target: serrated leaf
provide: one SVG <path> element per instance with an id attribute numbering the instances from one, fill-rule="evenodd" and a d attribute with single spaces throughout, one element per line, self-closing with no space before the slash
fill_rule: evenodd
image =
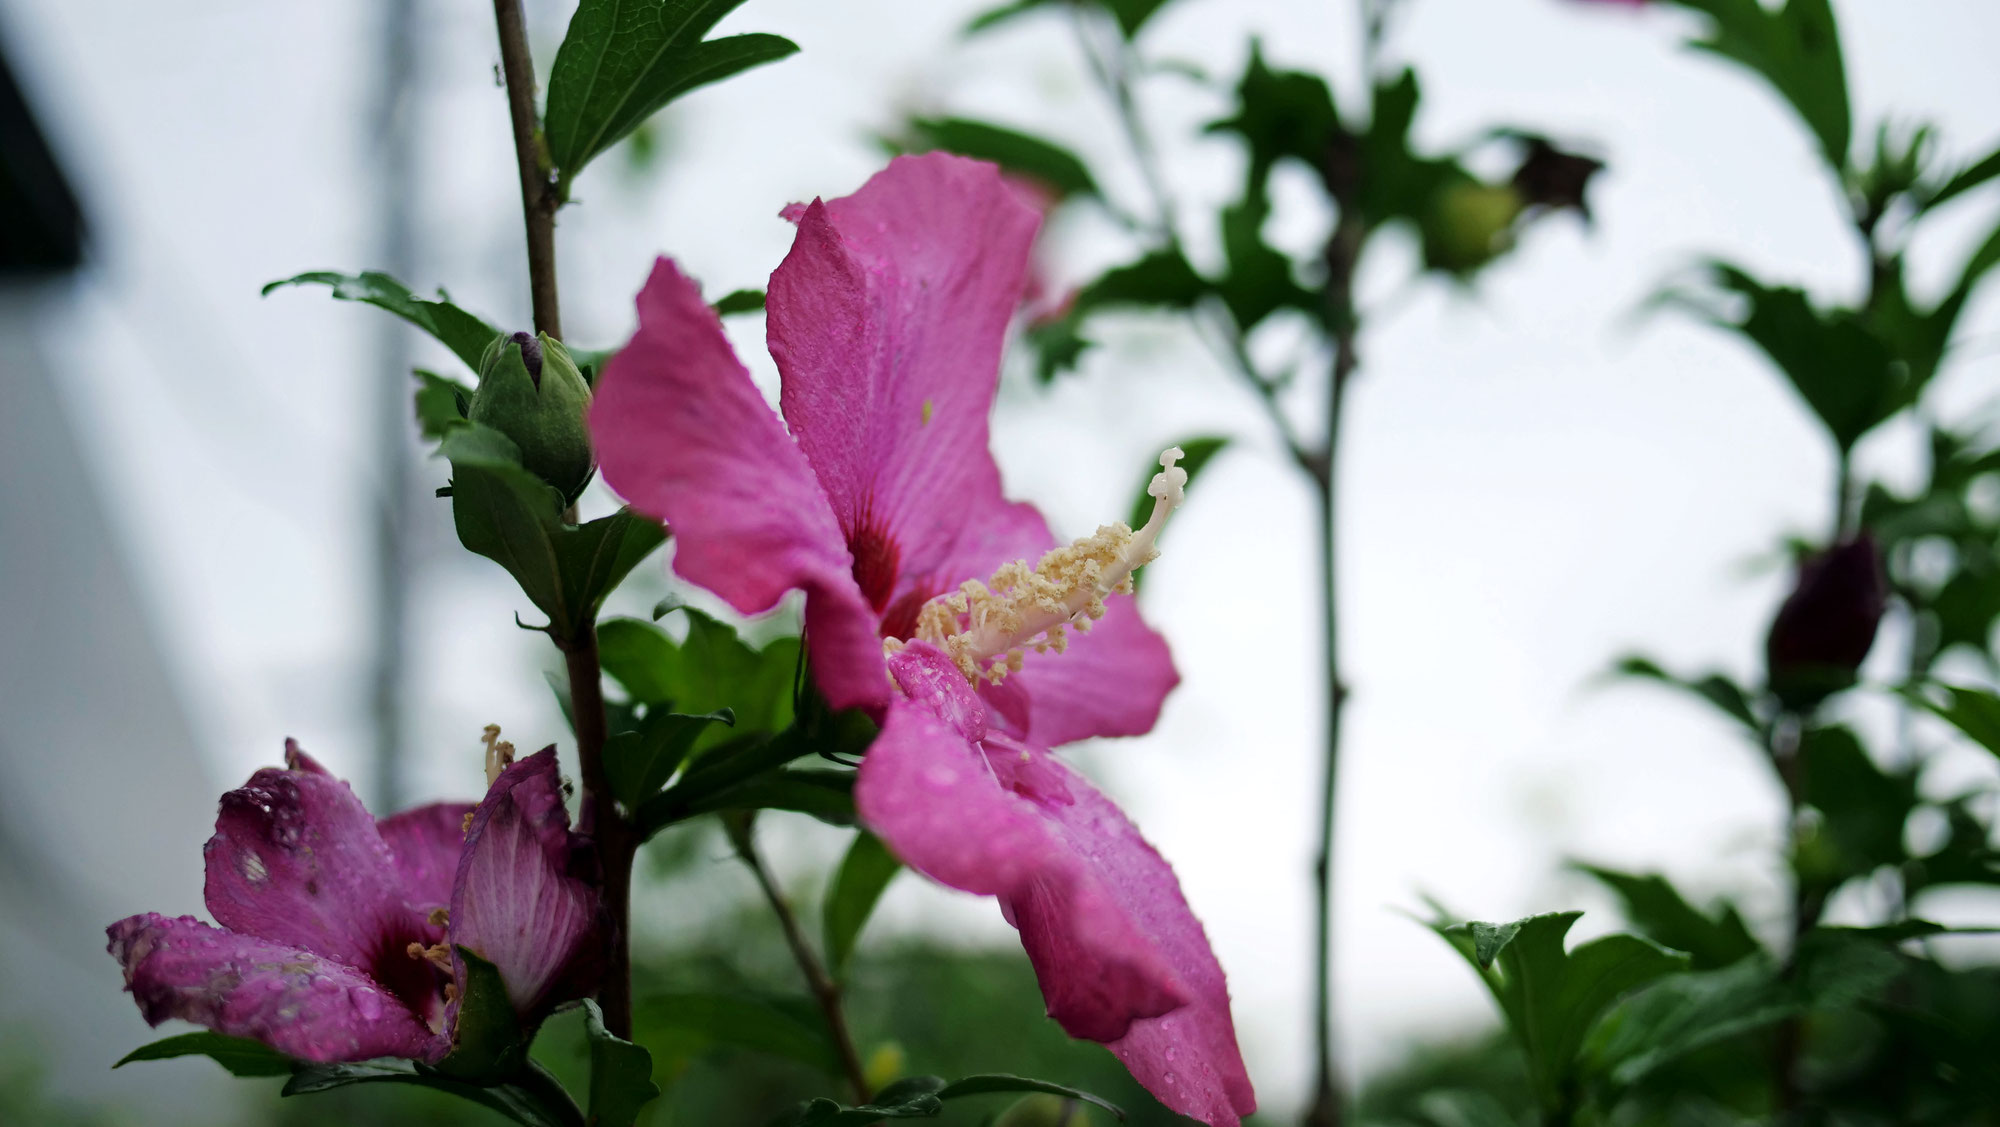
<path id="1" fill-rule="evenodd" d="M 1828 0 L 1789 0 L 1772 9 L 1759 0 L 1674 0 L 1681 5 L 1711 17 L 1710 33 L 1692 43 L 1696 48 L 1735 61 L 1763 77 L 1792 106 L 1817 139 L 1830 168 L 1845 169 L 1851 132 L 1851 112 L 1837 25 Z"/>
<path id="2" fill-rule="evenodd" d="M 1665 877 L 1655 874 L 1633 874 L 1580 863 L 1574 867 L 1606 885 L 1622 899 L 1627 920 L 1645 936 L 1669 948 L 1689 953 L 1694 970 L 1709 970 L 1727 966 L 1762 950 L 1733 906 L 1725 904 L 1716 919 L 1690 905 Z"/>
<path id="3" fill-rule="evenodd" d="M 908 151 L 936 149 L 995 163 L 1007 171 L 1030 178 L 1054 192 L 1058 198 L 1098 195 L 1098 188 L 1086 164 L 1070 150 L 1045 139 L 991 123 L 956 117 L 911 118 L 907 124 L 915 144 L 902 146 Z"/>
<path id="4" fill-rule="evenodd" d="M 1581 913 L 1565 912 L 1531 917 L 1505 924 L 1471 923 L 1432 927 L 1471 963 L 1493 995 L 1525 1057 L 1537 1097 L 1546 1112 L 1558 1112 L 1573 1091 L 1579 1051 L 1590 1028 L 1616 999 L 1634 989 L 1687 967 L 1688 957 L 1636 936 L 1618 934 L 1596 939 L 1566 952 L 1563 939 Z"/>
<path id="5" fill-rule="evenodd" d="M 652 1081 L 652 1056 L 644 1047 L 614 1036 L 605 1026 L 601 1010 L 595 1001 L 586 999 L 583 1003 L 591 1063 L 588 1109 L 590 1127 L 630 1127 L 644 1106 L 660 1095 L 661 1089 Z"/>
<path id="6" fill-rule="evenodd" d="M 650 709 L 634 730 L 622 731 L 607 741 L 602 752 L 606 773 L 613 796 L 630 810 L 665 785 L 687 759 L 697 740 L 713 725 L 734 726 L 734 714 L 727 708 L 710 713 L 688 714 Z"/>
<path id="7" fill-rule="evenodd" d="M 293 1059 L 260 1042 L 207 1031 L 198 1031 L 165 1038 L 140 1047 L 127 1054 L 113 1065 L 114 1069 L 134 1062 L 169 1059 L 200 1055 L 212 1059 L 232 1075 L 241 1078 L 290 1075 L 294 1067 Z"/>
<path id="8" fill-rule="evenodd" d="M 599 625 L 599 653 L 604 668 L 636 701 L 686 714 L 709 714 L 728 708 L 735 720 L 734 732 L 709 731 L 696 744 L 697 752 L 733 735 L 776 732 L 792 722 L 792 687 L 798 669 L 799 651 L 797 638 L 778 638 L 757 650 L 744 643 L 732 627 L 698 610 L 680 606 L 689 631 L 679 643 L 657 624 L 634 618 L 610 619 Z"/>
<path id="9" fill-rule="evenodd" d="M 551 160 L 564 189 L 589 162 L 681 95 L 701 86 L 797 52 L 797 46 L 781 36 L 753 33 L 705 41 L 703 37 L 744 0 L 581 0 L 551 70 L 544 127 Z"/>
<path id="10" fill-rule="evenodd" d="M 1048 1081 L 1008 1074 L 981 1074 L 965 1077 L 946 1085 L 936 1093 L 940 1100 L 948 1100 L 978 1095 L 1008 1093 L 1037 1093 L 1054 1095 L 1087 1103 L 1107 1111 L 1120 1121 L 1126 1117 L 1123 1109 L 1100 1097 L 1082 1090 Z"/>
<path id="11" fill-rule="evenodd" d="M 1209 124 L 1205 131 L 1234 133 L 1241 137 L 1249 153 L 1245 198 L 1261 196 L 1270 171 L 1280 159 L 1298 160 L 1316 172 L 1320 171 L 1342 126 L 1326 80 L 1310 73 L 1272 69 L 1264 60 L 1260 41 L 1252 40 L 1249 61 L 1235 91 L 1237 104 L 1232 116 Z"/>
<path id="12" fill-rule="evenodd" d="M 903 866 L 872 833 L 863 832 L 858 835 L 846 853 L 827 893 L 823 907 L 823 935 L 828 968 L 836 978 L 842 977 L 859 935 L 887 887 Z"/>
<path id="13" fill-rule="evenodd" d="M 281 287 L 320 283 L 332 287 L 332 296 L 339 300 L 358 301 L 387 310 L 432 335 L 477 373 L 483 352 L 501 331 L 443 298 L 435 301 L 416 297 L 404 284 L 386 273 L 370 271 L 355 275 L 315 270 L 266 284 L 260 293 L 267 296 Z"/>
<path id="14" fill-rule="evenodd" d="M 1183 456 L 1176 464 L 1187 473 L 1187 486 L 1191 488 L 1196 479 L 1215 455 L 1228 445 L 1230 439 L 1219 436 L 1202 436 L 1182 440 L 1174 444 L 1182 450 Z M 1154 467 L 1142 479 L 1129 516 L 1128 527 L 1138 530 L 1149 518 L 1154 506 L 1154 498 L 1146 491 L 1152 479 L 1159 472 L 1156 460 Z M 1130 576 L 1135 592 L 1143 582 L 1147 569 L 1141 568 Z"/>

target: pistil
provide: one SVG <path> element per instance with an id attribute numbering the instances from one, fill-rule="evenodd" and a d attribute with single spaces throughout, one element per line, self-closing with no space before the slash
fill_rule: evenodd
<path id="1" fill-rule="evenodd" d="M 1161 470 L 1146 489 L 1155 502 L 1148 521 L 1136 532 L 1123 523 L 1101 526 L 1093 535 L 1046 553 L 1032 569 L 1023 559 L 1002 566 L 989 581 L 969 580 L 957 591 L 929 601 L 919 613 L 915 637 L 942 649 L 971 681 L 998 683 L 1022 667 L 1027 650 L 1064 652 L 1071 627 L 1081 634 L 1105 613 L 1108 596 L 1131 593 L 1131 573 L 1158 556 L 1157 540 L 1170 514 L 1184 502 L 1187 473 L 1175 464 L 1184 453 L 1176 446 L 1160 455 Z M 904 644 L 890 639 L 884 646 L 892 651 Z"/>

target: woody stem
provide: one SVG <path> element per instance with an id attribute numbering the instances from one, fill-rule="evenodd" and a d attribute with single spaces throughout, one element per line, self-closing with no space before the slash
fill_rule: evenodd
<path id="1" fill-rule="evenodd" d="M 551 632 L 565 657 L 584 796 L 582 824 L 595 843 L 604 882 L 603 902 L 611 930 L 610 950 L 599 998 L 607 1030 L 619 1038 L 631 1038 L 632 1014 L 629 912 L 631 871 L 639 838 L 611 795 L 602 760 L 608 725 L 603 696 L 594 616 L 586 612 L 566 634 Z M 520 178 L 534 324 L 537 331 L 559 341 L 561 330 L 554 241 L 555 214 L 562 201 L 544 150 L 536 106 L 534 71 L 521 0 L 495 0 L 494 7 L 515 152 Z M 575 520 L 574 507 L 564 513 L 565 520 Z"/>

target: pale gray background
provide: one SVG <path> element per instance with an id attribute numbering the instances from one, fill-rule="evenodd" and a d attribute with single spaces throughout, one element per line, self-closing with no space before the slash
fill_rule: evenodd
<path id="1" fill-rule="evenodd" d="M 1603 901 L 1557 869 L 1566 856 L 1668 869 L 1698 889 L 1744 891 L 1759 917 L 1776 909 L 1771 855 L 1781 798 L 1753 759 L 1711 716 L 1653 691 L 1592 684 L 1614 654 L 1641 646 L 1684 668 L 1717 664 L 1748 676 L 1783 576 L 1766 566 L 1777 534 L 1826 525 L 1830 452 L 1773 373 L 1737 342 L 1675 320 L 1630 318 L 1657 280 L 1709 250 L 1830 297 L 1852 294 L 1862 263 L 1804 131 L 1774 97 L 1733 69 L 1674 48 L 1682 17 L 1550 0 L 1413 0 L 1390 53 L 1419 62 L 1427 85 L 1418 136 L 1441 147 L 1507 122 L 1602 146 L 1612 168 L 1593 188 L 1599 228 L 1549 222 L 1469 296 L 1427 284 L 1366 336 L 1345 461 L 1345 639 L 1354 685 L 1342 827 L 1339 975 L 1348 1066 L 1379 1066 L 1411 1038 L 1489 1020 L 1486 999 L 1452 954 L 1401 914 L 1424 892 L 1488 919 Z M 21 74 L 77 179 L 96 227 L 96 260 L 77 286 L 7 301 L 5 480 L 0 760 L 8 876 L 0 1019 L 17 1036 L 42 1014 L 77 1010 L 42 1041 L 62 1090 L 131 1100 L 165 1082 L 186 1110 L 214 1091 L 203 1065 L 100 1071 L 147 1035 L 101 951 L 101 923 L 136 910 L 196 911 L 209 801 L 295 737 L 366 787 L 370 410 L 379 314 L 303 291 L 258 300 L 260 284 L 303 269 L 371 264 L 369 111 L 378 5 L 14 0 L 2 15 Z M 1172 860 L 1230 975 L 1246 1051 L 1267 1108 L 1283 1113 L 1307 1078 L 1308 873 L 1318 730 L 1308 499 L 1246 399 L 1183 331 L 1136 320 L 1111 325 L 1083 375 L 1045 393 L 1013 371 L 994 424 L 1007 484 L 1071 533 L 1123 514 L 1142 469 L 1165 441 L 1206 431 L 1241 435 L 1170 530 L 1145 595 L 1186 676 L 1155 734 L 1085 754 Z M 789 244 L 780 204 L 853 190 L 882 160 L 868 138 L 907 108 L 948 108 L 1041 129 L 1095 155 L 1110 187 L 1138 205 L 1137 182 L 1059 18 L 1037 18 L 965 46 L 954 33 L 979 5 L 929 0 L 754 0 L 723 27 L 788 34 L 803 54 L 696 96 L 663 120 L 664 170 L 635 176 L 616 153 L 586 174 L 560 228 L 566 327 L 586 345 L 618 340 L 654 253 L 672 252 L 715 293 L 761 282 Z M 421 11 L 419 288 L 439 284 L 497 321 L 526 321 L 516 189 L 487 4 L 427 0 Z M 420 795 L 469 794 L 479 781 L 478 729 L 495 720 L 523 745 L 564 736 L 541 674 L 550 652 L 508 621 L 521 602 L 497 567 L 457 551 L 439 501 L 423 509 L 412 736 Z M 1849 0 L 1840 9 L 1861 137 L 1884 112 L 1938 122 L 1954 155 L 1984 153 L 2000 138 L 2000 10 L 1988 0 Z M 1253 31 L 1276 64 L 1323 69 L 1352 98 L 1357 37 L 1351 4 L 1181 0 L 1148 32 L 1147 49 L 1234 77 Z M 1220 113 L 1218 100 L 1171 76 L 1146 87 L 1172 175 L 1190 204 L 1230 194 L 1240 157 L 1192 128 Z M 992 906 L 906 880 L 877 925 L 1006 937 Z M 1989 290 L 1967 314 L 1941 393 L 1963 405 L 1993 389 L 2000 302 Z M 1931 293 L 1996 214 L 1990 196 L 1960 207 L 1915 257 L 1920 292 Z M 1076 215 L 1058 230 L 1060 271 L 1075 278 L 1124 254 L 1102 221 Z M 1284 175 L 1274 239 L 1305 249 L 1326 230 L 1302 176 Z M 1377 258 L 1365 305 L 1392 299 L 1413 256 L 1401 245 Z M 1907 473 L 1914 435 L 1891 430 L 1863 447 L 1866 465 Z M 544 67 L 570 6 L 530 4 Z M 752 368 L 771 378 L 754 317 L 733 326 Z M 806 832 L 789 855 L 801 880 L 826 841 Z M 1189 222 L 1196 253 L 1213 251 L 1213 231 Z"/>

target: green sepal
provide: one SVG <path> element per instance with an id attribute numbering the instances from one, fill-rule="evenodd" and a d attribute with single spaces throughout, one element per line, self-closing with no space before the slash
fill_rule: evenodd
<path id="1" fill-rule="evenodd" d="M 509 998 L 505 982 L 495 966 L 461 945 L 453 949 L 463 969 L 464 992 L 459 1000 L 452 1032 L 452 1045 L 449 1053 L 437 1066 L 439 1072 L 451 1077 L 481 1084 L 493 1084 L 519 1072 L 526 1062 L 531 1030 L 524 1030 Z"/>

